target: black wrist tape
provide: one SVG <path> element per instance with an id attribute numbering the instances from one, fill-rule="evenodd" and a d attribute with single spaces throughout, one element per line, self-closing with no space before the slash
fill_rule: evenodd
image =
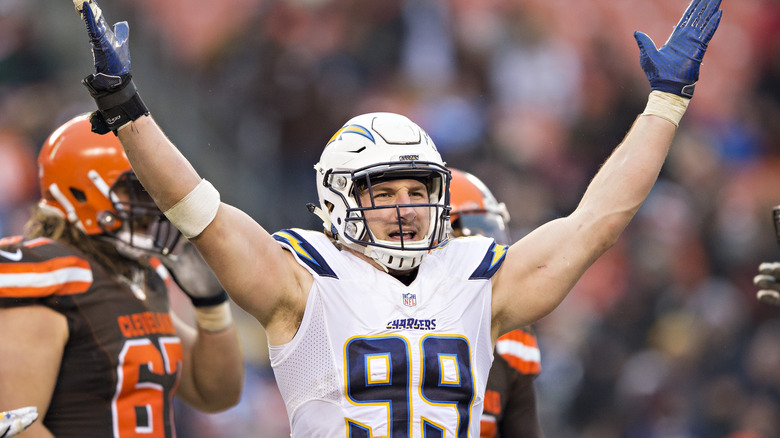
<path id="1" fill-rule="evenodd" d="M 189 296 L 194 307 L 205 307 L 214 306 L 222 303 L 228 300 L 228 295 L 223 289 L 220 294 L 212 297 L 202 298 Z"/>
<path id="2" fill-rule="evenodd" d="M 85 78 L 82 82 L 88 89 L 98 107 L 98 111 L 91 116 L 92 130 L 97 133 L 102 134 L 112 131 L 116 134 L 116 130 L 128 123 L 135 120 L 144 115 L 149 115 L 148 109 L 140 97 L 130 75 L 123 78 L 111 76 L 93 74 Z"/>

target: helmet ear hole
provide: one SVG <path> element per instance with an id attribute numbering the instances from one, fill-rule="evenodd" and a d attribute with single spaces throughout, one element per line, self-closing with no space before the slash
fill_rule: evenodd
<path id="1" fill-rule="evenodd" d="M 118 220 L 117 216 L 113 212 L 107 211 L 101 211 L 97 216 L 98 221 L 98 225 L 105 231 L 113 231 L 121 224 Z"/>
<path id="2" fill-rule="evenodd" d="M 87 199 L 86 195 L 83 191 L 73 187 L 70 187 L 69 189 L 74 198 L 80 203 L 84 203 Z"/>

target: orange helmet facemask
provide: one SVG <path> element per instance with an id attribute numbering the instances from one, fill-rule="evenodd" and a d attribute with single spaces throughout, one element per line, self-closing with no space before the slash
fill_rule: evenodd
<path id="1" fill-rule="evenodd" d="M 39 174 L 42 198 L 39 203 L 40 207 L 60 214 L 87 235 L 106 236 L 132 248 L 166 254 L 174 247 L 181 234 L 167 220 L 137 179 L 118 139 L 112 135 L 99 135 L 92 132 L 88 113 L 68 121 L 51 134 L 44 144 L 38 156 Z"/>
<path id="2" fill-rule="evenodd" d="M 452 234 L 457 237 L 462 236 L 473 236 L 478 235 L 492 238 L 499 244 L 511 244 L 507 225 L 509 220 L 509 214 L 504 203 L 499 203 L 484 183 L 472 174 L 456 169 L 449 168 L 451 172 L 450 193 L 450 203 L 451 207 L 450 218 Z"/>

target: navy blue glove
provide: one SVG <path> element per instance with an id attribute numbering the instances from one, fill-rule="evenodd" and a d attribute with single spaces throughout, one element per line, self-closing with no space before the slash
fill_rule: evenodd
<path id="1" fill-rule="evenodd" d="M 91 44 L 96 74 L 102 74 L 116 77 L 120 79 L 130 74 L 131 66 L 128 43 L 129 31 L 128 23 L 124 21 L 115 24 L 113 32 L 109 29 L 102 12 L 95 1 L 83 1 L 80 10 L 86 25 Z"/>
<path id="2" fill-rule="evenodd" d="M 718 9 L 722 0 L 693 0 L 665 44 L 658 50 L 651 38 L 642 32 L 635 32 L 634 36 L 638 44 L 640 52 L 640 63 L 651 85 L 651 89 L 667 92 L 688 98 L 692 98 L 695 85 L 698 80 L 701 63 L 709 42 L 718 26 L 722 15 L 722 10 Z"/>
<path id="3" fill-rule="evenodd" d="M 130 56 L 128 43 L 129 27 L 126 21 L 116 23 L 112 31 L 108 26 L 101 10 L 94 0 L 73 0 L 77 10 L 85 22 L 93 55 L 95 72 L 85 78 L 82 82 L 88 89 L 98 106 L 99 111 L 93 114 L 91 120 L 94 131 L 101 134 L 116 130 L 143 115 L 148 115 L 149 111 L 142 101 L 132 80 Z"/>

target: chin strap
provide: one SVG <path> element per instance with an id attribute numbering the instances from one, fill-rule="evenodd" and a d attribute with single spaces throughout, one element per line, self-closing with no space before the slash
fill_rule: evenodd
<path id="1" fill-rule="evenodd" d="M 312 213 L 321 219 L 325 230 L 329 230 L 333 237 L 337 238 L 339 232 L 333 224 L 328 215 L 319 207 L 309 202 L 306 206 L 310 213 Z"/>
<path id="2" fill-rule="evenodd" d="M 119 254 L 128 259 L 138 261 L 148 258 L 150 256 L 156 255 L 152 250 L 140 246 L 136 246 L 130 243 L 130 232 L 124 231 L 114 236 L 103 235 L 97 236 L 99 239 L 111 244 L 116 249 Z M 136 235 L 132 238 L 137 241 L 147 236 Z M 151 242 L 150 237 L 146 242 Z"/>
<path id="3" fill-rule="evenodd" d="M 375 261 L 386 273 L 389 273 L 389 268 L 382 263 L 373 248 L 369 246 L 357 244 L 340 239 L 338 231 L 326 213 L 319 207 L 311 203 L 306 204 L 306 206 L 309 211 L 321 219 L 325 230 L 329 230 L 334 240 L 339 244 L 364 255 Z"/>
<path id="4" fill-rule="evenodd" d="M 373 247 L 367 246 L 360 246 L 360 247 L 365 255 L 375 261 L 385 272 L 389 274 L 389 268 L 382 262 L 380 257 L 381 255 L 376 252 Z"/>

